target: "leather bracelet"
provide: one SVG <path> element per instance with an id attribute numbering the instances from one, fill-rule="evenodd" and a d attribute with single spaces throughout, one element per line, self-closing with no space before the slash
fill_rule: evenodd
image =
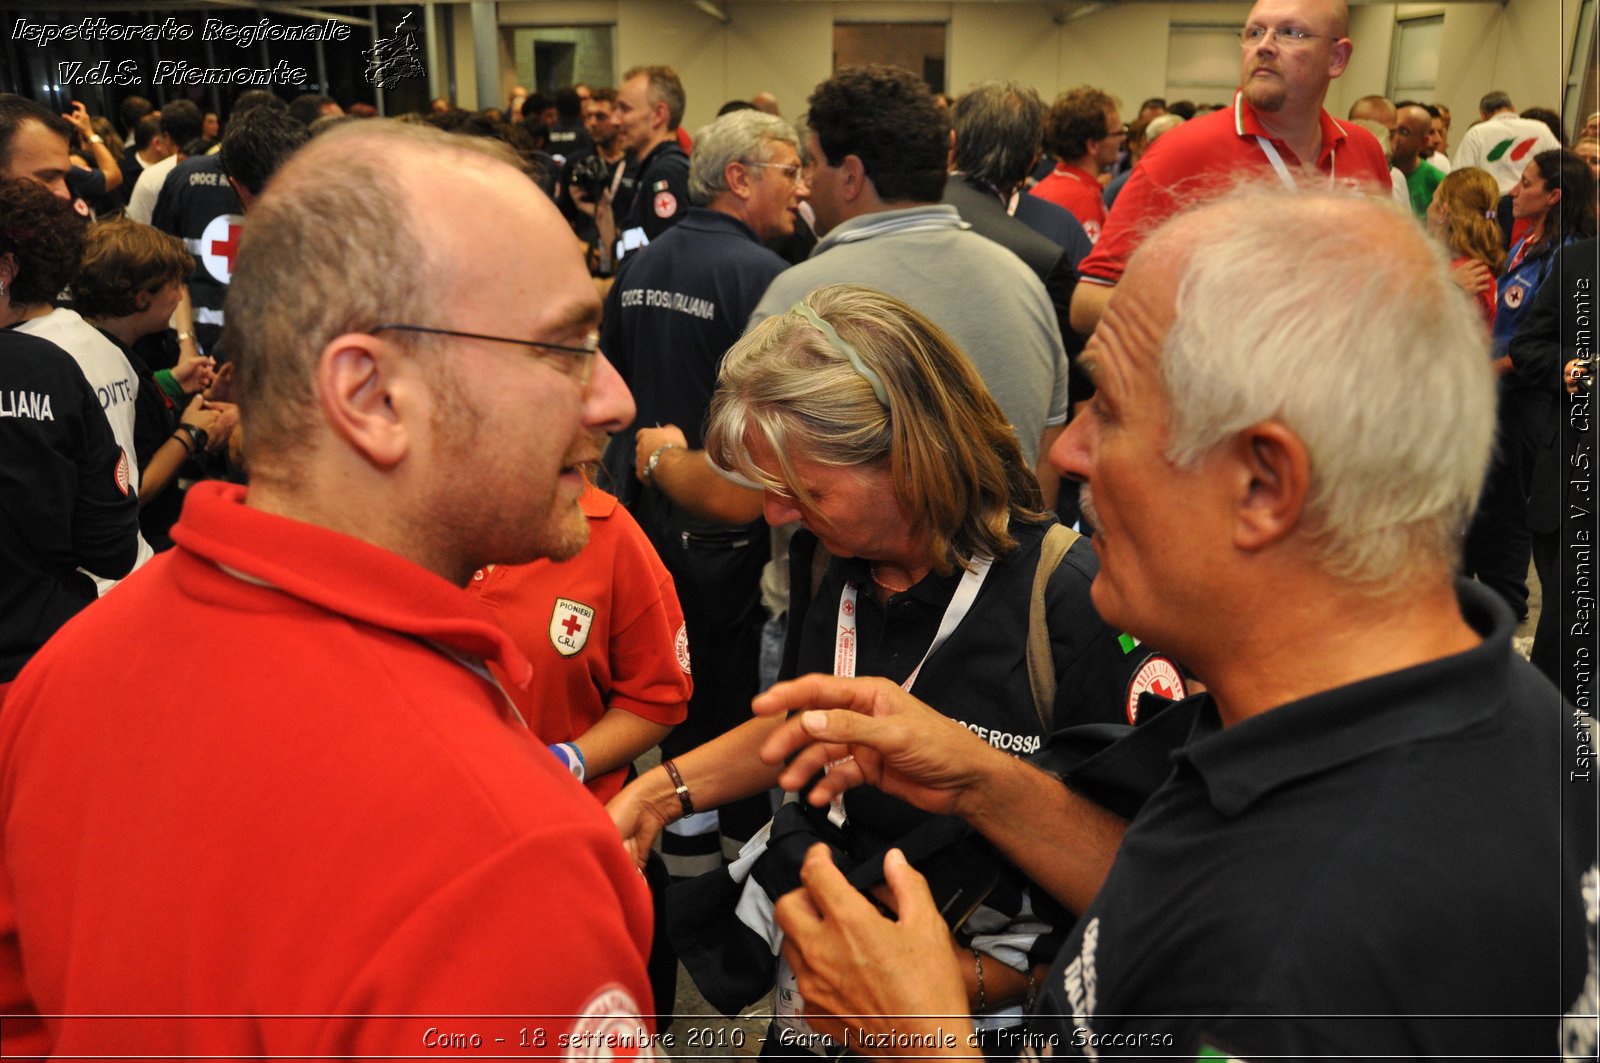
<path id="1" fill-rule="evenodd" d="M 192 456 L 197 452 L 189 436 L 185 433 L 176 429 L 170 437 L 179 441 L 183 446 L 189 456 Z"/>
<path id="2" fill-rule="evenodd" d="M 690 792 L 672 760 L 666 760 L 661 763 L 675 787 L 675 791 L 685 817 L 695 815 L 695 810 Z"/>
<path id="3" fill-rule="evenodd" d="M 974 957 L 976 974 L 977 992 L 976 1012 L 980 1013 L 987 1010 L 987 1002 L 982 955 L 976 947 L 970 948 Z"/>

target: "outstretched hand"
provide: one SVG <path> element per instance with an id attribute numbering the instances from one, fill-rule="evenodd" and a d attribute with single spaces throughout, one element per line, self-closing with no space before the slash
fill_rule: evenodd
<path id="1" fill-rule="evenodd" d="M 829 772 L 807 796 L 811 804 L 821 807 L 851 787 L 869 783 L 930 813 L 958 815 L 987 772 L 1008 762 L 1007 755 L 990 747 L 963 725 L 928 707 L 895 684 L 880 678 L 840 678 L 816 674 L 775 685 L 751 703 L 756 716 L 770 716 L 797 710 L 762 746 L 761 756 L 768 764 L 788 763 L 778 781 L 785 789 L 796 790 L 825 766 Z"/>

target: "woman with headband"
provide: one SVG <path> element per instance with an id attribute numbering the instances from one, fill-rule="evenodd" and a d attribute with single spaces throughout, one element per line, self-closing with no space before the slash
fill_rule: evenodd
<path id="1" fill-rule="evenodd" d="M 810 672 L 882 676 L 901 684 L 1000 748 L 1021 756 L 1038 751 L 1051 731 L 1081 722 L 1132 723 L 1142 691 L 1182 696 L 1177 668 L 1107 627 L 1094 611 L 1088 590 L 1098 566 L 1090 545 L 1043 514 L 1039 488 L 1008 422 L 967 358 L 942 330 L 905 303 L 869 288 L 833 285 L 754 328 L 725 356 L 706 439 L 711 460 L 763 487 L 768 522 L 802 524 L 791 550 L 791 611 L 783 677 Z M 1019 1011 L 1069 917 L 991 853 L 976 864 L 965 849 L 950 887 L 967 917 L 951 941 L 964 956 L 970 999 L 981 1026 L 993 1031 L 1021 1022 Z M 771 788 L 779 771 L 756 755 L 777 720 L 756 719 L 641 776 L 607 807 L 641 863 L 661 828 L 680 817 Z M 859 861 L 907 838 L 933 817 L 866 787 L 853 792 L 815 828 L 822 836 L 837 828 L 840 851 Z M 804 1027 L 780 969 L 776 1039 L 789 1046 L 827 1050 Z M 695 953 L 715 952 L 724 966 L 731 962 L 724 934 L 702 947 L 674 941 L 707 997 L 726 1009 L 743 1006 L 696 970 Z M 766 854 L 804 850 L 779 842 L 804 805 L 781 809 Z M 756 870 L 744 892 L 783 882 L 786 870 Z M 775 949 L 764 943 L 748 952 L 770 964 Z M 749 861 L 741 859 L 731 880 L 735 892 Z M 679 894 L 669 898 L 669 926 Z"/>

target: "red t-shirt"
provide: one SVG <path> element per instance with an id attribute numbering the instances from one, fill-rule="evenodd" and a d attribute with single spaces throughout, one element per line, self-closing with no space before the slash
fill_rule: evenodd
<path id="1" fill-rule="evenodd" d="M 610 708 L 619 708 L 659 724 L 674 725 L 684 721 L 692 688 L 687 637 L 674 583 L 639 525 L 615 498 L 590 484 L 579 502 L 590 524 L 590 541 L 575 558 L 559 562 L 544 560 L 516 566 L 496 566 L 476 572 L 467 588 L 492 612 L 533 666 L 533 677 L 526 690 L 512 692 L 532 731 L 547 745 L 580 739 Z M 616 795 L 626 780 L 625 767 L 585 781 L 589 789 L 603 802 Z"/>
<path id="2" fill-rule="evenodd" d="M 1107 209 L 1104 204 L 1102 187 L 1094 174 L 1078 167 L 1058 163 L 1052 173 L 1033 187 L 1029 193 L 1067 209 L 1080 221 L 1091 242 L 1098 241 L 1107 215 Z"/>
<path id="3" fill-rule="evenodd" d="M 1274 172 L 1273 164 L 1258 138 L 1268 135 L 1240 92 L 1236 92 L 1233 107 L 1205 114 L 1171 129 L 1150 146 L 1117 197 L 1098 242 L 1079 268 L 1084 281 L 1116 285 L 1139 242 L 1168 218 L 1193 203 L 1216 196 L 1245 174 Z M 1314 166 L 1334 182 L 1352 182 L 1385 196 L 1393 196 L 1388 162 L 1382 148 L 1370 133 L 1352 123 L 1338 122 L 1325 111 L 1321 112 L 1322 146 Z M 1299 160 L 1283 141 L 1271 141 L 1290 172 L 1298 170 Z"/>
<path id="4" fill-rule="evenodd" d="M 8 1054 L 101 1057 L 136 1050 L 152 1057 L 414 1057 L 454 1048 L 559 1053 L 558 1039 L 639 1029 L 651 1006 L 644 959 L 651 939 L 650 897 L 607 816 L 514 715 L 484 662 L 526 682 L 530 667 L 489 615 L 461 589 L 395 554 L 348 536 L 246 507 L 244 488 L 207 482 L 192 489 L 172 537 L 178 544 L 65 625 L 20 674 L 0 715 L 0 1005 Z"/>

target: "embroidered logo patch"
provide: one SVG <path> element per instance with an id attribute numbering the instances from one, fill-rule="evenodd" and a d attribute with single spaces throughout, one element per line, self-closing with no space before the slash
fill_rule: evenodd
<path id="1" fill-rule="evenodd" d="M 1508 308 L 1515 309 L 1519 307 L 1524 300 L 1524 288 L 1519 284 L 1514 284 L 1505 291 L 1504 300 L 1505 304 Z"/>
<path id="2" fill-rule="evenodd" d="M 685 625 L 680 624 L 674 642 L 675 653 L 680 667 L 685 674 L 691 674 L 691 661 L 687 634 Z"/>
<path id="3" fill-rule="evenodd" d="M 582 650 L 587 643 L 595 614 L 594 608 L 569 599 L 558 598 L 553 609 L 549 630 L 550 639 L 557 652 L 566 657 L 573 656 Z"/>
<path id="4" fill-rule="evenodd" d="M 1167 658 L 1159 655 L 1150 655 L 1139 668 L 1129 686 L 1126 705 L 1126 713 L 1129 724 L 1137 723 L 1139 696 L 1147 691 L 1172 701 L 1186 697 L 1186 689 L 1180 673 L 1175 664 Z"/>
<path id="5" fill-rule="evenodd" d="M 662 191 L 655 194 L 653 201 L 653 206 L 656 217 L 664 219 L 672 217 L 677 211 L 677 201 L 674 195 L 669 191 Z"/>
<path id="6" fill-rule="evenodd" d="M 114 473 L 116 485 L 121 493 L 126 497 L 130 490 L 130 468 L 126 452 L 124 451 L 119 456 Z"/>

